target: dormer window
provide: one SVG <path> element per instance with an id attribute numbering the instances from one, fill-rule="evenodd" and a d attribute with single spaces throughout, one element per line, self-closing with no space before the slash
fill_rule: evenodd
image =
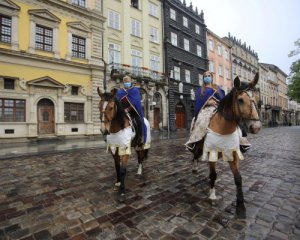
<path id="1" fill-rule="evenodd" d="M 139 4 L 138 0 L 131 0 L 131 6 L 137 9 L 139 8 Z"/>

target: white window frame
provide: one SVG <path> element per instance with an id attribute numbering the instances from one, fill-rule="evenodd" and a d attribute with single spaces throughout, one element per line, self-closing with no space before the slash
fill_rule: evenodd
<path id="1" fill-rule="evenodd" d="M 199 85 L 202 86 L 203 84 L 203 74 L 198 74 L 199 81 Z"/>
<path id="2" fill-rule="evenodd" d="M 202 57 L 202 46 L 201 45 L 197 45 L 197 55 L 201 57 Z"/>
<path id="3" fill-rule="evenodd" d="M 190 70 L 185 69 L 185 79 L 187 83 L 190 83 L 191 81 Z"/>
<path id="4" fill-rule="evenodd" d="M 177 38 L 177 34 L 172 32 L 171 32 L 171 41 L 172 45 L 177 46 L 178 45 Z"/>
<path id="5" fill-rule="evenodd" d="M 229 54 L 228 56 L 228 51 L 229 50 L 225 49 L 225 59 L 228 60 Z"/>
<path id="6" fill-rule="evenodd" d="M 224 66 L 220 65 L 218 67 L 218 74 L 219 76 L 223 76 L 223 67 Z"/>
<path id="7" fill-rule="evenodd" d="M 153 71 L 159 71 L 160 60 L 159 56 L 155 55 L 150 55 L 150 69 Z"/>
<path id="8" fill-rule="evenodd" d="M 83 8 L 87 8 L 88 4 L 88 0 L 85 0 L 84 2 L 84 6 L 80 5 L 80 0 L 72 0 L 72 4 L 79 7 Z"/>
<path id="9" fill-rule="evenodd" d="M 176 21 L 176 11 L 175 10 L 170 8 L 170 18 Z"/>
<path id="10" fill-rule="evenodd" d="M 150 41 L 153 42 L 158 43 L 158 29 L 154 27 L 150 27 L 149 31 L 150 29 Z"/>
<path id="11" fill-rule="evenodd" d="M 158 6 L 155 4 L 151 2 L 149 4 L 149 15 L 156 17 L 158 17 Z"/>
<path id="12" fill-rule="evenodd" d="M 175 80 L 179 80 L 180 82 L 180 67 L 174 66 L 174 78 Z"/>
<path id="13" fill-rule="evenodd" d="M 214 72 L 214 62 L 213 61 L 209 61 L 209 70 L 210 72 Z"/>
<path id="14" fill-rule="evenodd" d="M 229 79 L 229 69 L 227 67 L 225 70 L 225 75 L 226 79 Z"/>
<path id="15" fill-rule="evenodd" d="M 184 39 L 184 48 L 186 51 L 190 51 L 190 41 L 188 39 Z"/>
<path id="16" fill-rule="evenodd" d="M 142 52 L 138 50 L 134 49 L 133 48 L 131 52 L 132 56 L 132 66 L 135 67 L 140 67 L 141 69 L 142 65 Z"/>
<path id="17" fill-rule="evenodd" d="M 141 22 L 135 19 L 132 19 L 131 24 L 132 25 L 131 28 L 131 34 L 138 37 L 141 37 Z"/>
<path id="18" fill-rule="evenodd" d="M 183 26 L 188 28 L 188 19 L 187 18 L 183 16 Z"/>
<path id="19" fill-rule="evenodd" d="M 213 40 L 209 39 L 209 50 L 213 51 L 214 49 L 214 45 Z"/>
<path id="20" fill-rule="evenodd" d="M 120 64 L 121 62 L 121 46 L 117 44 L 113 43 L 108 43 L 108 64 L 117 63 L 115 64 Z"/>
<path id="21" fill-rule="evenodd" d="M 108 27 L 110 27 L 114 29 L 118 30 L 122 29 L 120 27 L 120 13 L 117 12 L 112 10 L 108 9 Z"/>
<path id="22" fill-rule="evenodd" d="M 218 46 L 218 55 L 222 56 L 222 47 L 219 43 Z"/>
<path id="23" fill-rule="evenodd" d="M 195 33 L 200 35 L 200 26 L 197 24 L 195 24 Z"/>

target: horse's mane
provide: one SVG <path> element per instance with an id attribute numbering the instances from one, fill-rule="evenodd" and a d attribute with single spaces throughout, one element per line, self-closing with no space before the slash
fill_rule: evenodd
<path id="1" fill-rule="evenodd" d="M 115 118 L 120 124 L 122 130 L 123 129 L 125 128 L 125 117 L 126 117 L 124 109 L 122 105 L 119 100 L 118 100 L 115 96 L 114 101 L 117 107 L 117 112 Z"/>
<path id="2" fill-rule="evenodd" d="M 236 92 L 237 91 L 241 91 L 246 90 L 249 86 L 247 83 L 243 82 L 241 82 L 241 84 L 239 88 L 238 89 L 234 88 L 220 101 L 217 110 L 217 112 L 221 114 L 225 119 L 226 120 L 234 120 L 238 121 L 239 120 L 234 111 L 234 96 Z"/>

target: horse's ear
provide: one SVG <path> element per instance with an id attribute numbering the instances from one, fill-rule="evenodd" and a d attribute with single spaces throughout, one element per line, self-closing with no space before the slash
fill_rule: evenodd
<path id="1" fill-rule="evenodd" d="M 114 88 L 112 89 L 110 94 L 111 98 L 115 98 L 116 95 L 118 90 L 117 88 Z"/>
<path id="2" fill-rule="evenodd" d="M 238 76 L 234 79 L 234 87 L 237 89 L 239 89 L 241 85 L 241 82 Z"/>
<path id="3" fill-rule="evenodd" d="M 257 83 L 259 79 L 259 74 L 258 71 L 255 75 L 254 79 L 249 83 L 249 87 L 251 88 L 255 88 L 254 87 Z"/>
<path id="4" fill-rule="evenodd" d="M 99 98 L 103 98 L 104 94 L 102 92 L 99 87 L 97 87 L 97 91 L 99 96 L 101 97 Z"/>

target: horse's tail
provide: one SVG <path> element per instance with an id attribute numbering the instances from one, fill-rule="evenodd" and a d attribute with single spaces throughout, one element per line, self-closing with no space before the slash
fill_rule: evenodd
<path id="1" fill-rule="evenodd" d="M 147 159 L 148 157 L 148 155 L 149 149 L 144 149 L 144 159 Z"/>

